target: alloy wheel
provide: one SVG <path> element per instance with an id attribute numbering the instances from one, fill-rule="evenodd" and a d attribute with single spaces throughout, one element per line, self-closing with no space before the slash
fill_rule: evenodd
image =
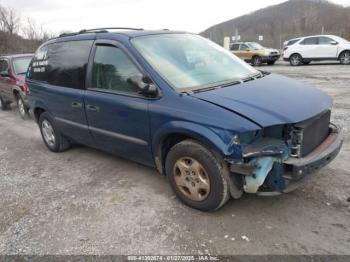
<path id="1" fill-rule="evenodd" d="M 261 64 L 261 58 L 259 56 L 255 56 L 253 59 L 253 65 L 256 66 L 260 66 Z"/>
<path id="2" fill-rule="evenodd" d="M 347 51 L 343 53 L 340 59 L 340 62 L 343 64 L 350 64 L 350 51 Z"/>
<path id="3" fill-rule="evenodd" d="M 210 192 L 210 182 L 209 177 L 204 167 L 196 160 L 192 158 L 188 157 L 184 157 L 177 160 L 174 165 L 173 172 L 175 183 L 180 192 L 188 198 L 193 201 L 199 202 L 205 200 L 208 196 Z"/>
<path id="4" fill-rule="evenodd" d="M 20 97 L 18 100 L 18 105 L 19 111 L 21 116 L 24 117 L 26 114 L 26 112 L 24 104 L 22 99 Z"/>
<path id="5" fill-rule="evenodd" d="M 55 144 L 56 139 L 55 136 L 53 128 L 50 122 L 46 120 L 44 120 L 41 125 L 43 136 L 45 141 L 49 146 L 53 147 Z"/>
<path id="6" fill-rule="evenodd" d="M 296 55 L 298 54 L 294 55 L 290 58 L 291 63 L 293 66 L 297 66 L 301 64 L 302 60 L 303 59 L 299 56 L 301 55 Z"/>

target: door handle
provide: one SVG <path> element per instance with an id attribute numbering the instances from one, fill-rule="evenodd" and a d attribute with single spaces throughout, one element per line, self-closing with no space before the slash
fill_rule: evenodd
<path id="1" fill-rule="evenodd" d="M 71 105 L 73 108 L 81 108 L 82 106 L 83 105 L 79 102 L 72 102 Z"/>
<path id="2" fill-rule="evenodd" d="M 88 105 L 86 106 L 87 110 L 96 112 L 99 111 L 99 107 L 92 105 Z"/>

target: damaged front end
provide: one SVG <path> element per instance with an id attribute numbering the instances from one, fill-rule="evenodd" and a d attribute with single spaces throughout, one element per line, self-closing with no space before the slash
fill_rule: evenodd
<path id="1" fill-rule="evenodd" d="M 299 123 L 280 125 L 264 128 L 260 131 L 253 134 L 246 134 L 235 140 L 236 146 L 240 146 L 242 155 L 241 159 L 227 159 L 230 164 L 230 171 L 235 181 L 238 181 L 245 192 L 250 193 L 256 193 L 262 195 L 273 195 L 291 191 L 299 185 L 302 178 L 307 177 L 332 161 L 340 151 L 343 140 L 343 136 L 341 130 L 330 123 L 330 110 L 313 118 Z"/>

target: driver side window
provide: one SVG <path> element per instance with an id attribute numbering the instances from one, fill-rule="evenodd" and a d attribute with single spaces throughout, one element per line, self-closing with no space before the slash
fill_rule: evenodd
<path id="1" fill-rule="evenodd" d="M 328 37 L 319 37 L 319 44 L 322 45 L 330 45 L 334 42 L 336 42 L 336 41 Z"/>
<path id="2" fill-rule="evenodd" d="M 246 51 L 245 50 L 249 49 L 249 46 L 245 44 L 241 44 L 240 46 L 240 50 L 242 51 Z"/>
<path id="3" fill-rule="evenodd" d="M 125 53 L 124 51 L 117 47 L 106 45 L 98 45 L 96 49 L 93 66 L 92 75 L 92 87 L 98 89 L 107 90 L 125 93 L 136 93 L 139 91 L 127 82 L 127 78 L 135 74 L 140 73 L 139 69 L 136 66 L 131 60 Z"/>

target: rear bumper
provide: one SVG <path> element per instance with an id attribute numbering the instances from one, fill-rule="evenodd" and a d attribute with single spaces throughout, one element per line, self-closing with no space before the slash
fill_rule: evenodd
<path id="1" fill-rule="evenodd" d="M 304 158 L 291 158 L 287 159 L 284 163 L 286 170 L 286 174 L 284 175 L 286 183 L 285 182 L 286 186 L 282 192 L 289 192 L 299 186 L 304 179 L 315 173 L 320 169 L 325 166 L 333 160 L 339 153 L 343 143 L 343 134 L 342 130 L 338 128 L 332 127 L 330 132 L 327 138 L 314 150 Z"/>

